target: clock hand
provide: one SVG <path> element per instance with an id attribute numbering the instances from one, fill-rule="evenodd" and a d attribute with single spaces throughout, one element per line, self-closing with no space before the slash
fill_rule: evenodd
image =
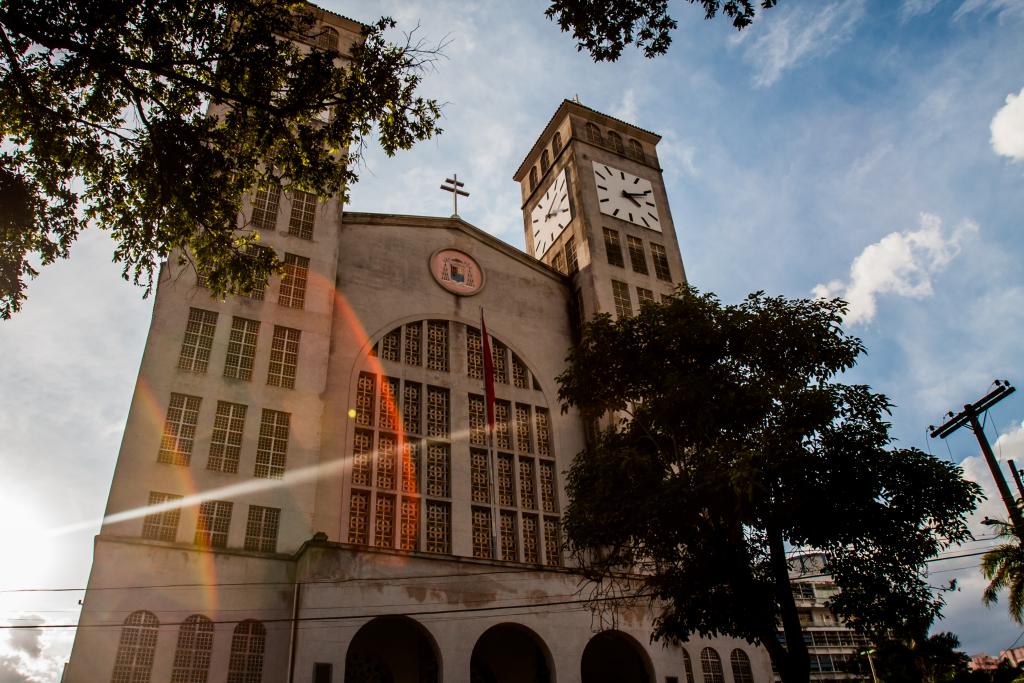
<path id="1" fill-rule="evenodd" d="M 638 207 L 642 206 L 635 198 L 632 194 L 627 192 L 623 189 L 622 194 L 624 196 L 632 202 Z"/>

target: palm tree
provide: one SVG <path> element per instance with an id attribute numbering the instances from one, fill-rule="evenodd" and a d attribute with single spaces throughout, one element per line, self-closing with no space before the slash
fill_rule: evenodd
<path id="1" fill-rule="evenodd" d="M 1005 588 L 1009 590 L 1009 602 L 1008 606 L 1010 615 L 1018 624 L 1024 624 L 1024 545 L 1019 537 L 1015 534 L 1014 529 L 1007 521 L 986 519 L 983 523 L 995 527 L 997 536 L 1008 540 L 986 553 L 982 558 L 981 569 L 984 577 L 990 581 L 983 594 L 984 605 L 990 605 L 998 602 L 998 593 Z"/>

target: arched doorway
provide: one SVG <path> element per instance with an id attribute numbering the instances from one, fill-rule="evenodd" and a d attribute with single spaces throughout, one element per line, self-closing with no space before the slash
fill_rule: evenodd
<path id="1" fill-rule="evenodd" d="M 632 637 L 622 632 L 608 629 L 593 636 L 584 650 L 581 663 L 581 675 L 582 683 L 651 683 L 654 679 L 651 663 L 642 645 Z"/>
<path id="2" fill-rule="evenodd" d="M 387 616 L 373 619 L 359 629 L 348 648 L 345 667 L 345 683 L 439 683 L 440 665 L 436 645 L 427 630 L 410 618 L 399 616 Z"/>
<path id="3" fill-rule="evenodd" d="M 473 650 L 471 661 L 471 683 L 551 683 L 553 679 L 551 675 L 550 656 L 542 640 L 531 630 L 518 624 L 507 623 L 493 626 L 480 636 Z"/>

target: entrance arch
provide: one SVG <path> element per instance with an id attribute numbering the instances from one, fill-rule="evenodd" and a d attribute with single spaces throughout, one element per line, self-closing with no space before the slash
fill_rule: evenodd
<path id="1" fill-rule="evenodd" d="M 541 638 L 529 628 L 515 623 L 504 623 L 493 626 L 482 634 L 473 649 L 471 660 L 471 683 L 553 683 L 550 653 Z"/>
<path id="2" fill-rule="evenodd" d="M 345 683 L 439 683 L 440 662 L 435 641 L 424 627 L 412 619 L 402 616 L 385 616 L 373 619 L 359 629 L 349 645 L 345 666 Z"/>
<path id="3" fill-rule="evenodd" d="M 653 668 L 644 647 L 631 636 L 616 630 L 607 630 L 596 634 L 591 638 L 583 652 L 581 663 L 581 683 L 654 683 Z"/>

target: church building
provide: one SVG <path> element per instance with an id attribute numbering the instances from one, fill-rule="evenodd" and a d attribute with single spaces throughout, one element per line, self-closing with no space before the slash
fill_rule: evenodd
<path id="1" fill-rule="evenodd" d="M 560 410 L 556 381 L 581 324 L 601 312 L 623 317 L 671 293 L 686 278 L 656 150 L 660 136 L 568 100 L 561 103 L 513 175 L 521 190 L 526 253 L 458 218 L 348 212 L 336 197 L 326 202 L 306 193 L 260 190 L 247 202 L 246 219 L 284 263 L 284 274 L 253 295 L 214 299 L 191 269 L 165 262 L 160 274 L 151 324 L 94 559 L 65 683 L 335 683 L 350 682 L 435 683 L 766 683 L 773 677 L 766 651 L 730 638 L 693 639 L 679 647 L 649 642 L 654 614 L 645 603 L 611 613 L 591 608 L 587 585 L 562 549 L 565 473 L 585 442 L 586 427 L 576 412 Z M 358 39 L 360 24 L 318 9 L 325 35 L 345 46 Z M 485 366 L 492 366 L 495 428 L 492 448 L 487 422 Z"/>

